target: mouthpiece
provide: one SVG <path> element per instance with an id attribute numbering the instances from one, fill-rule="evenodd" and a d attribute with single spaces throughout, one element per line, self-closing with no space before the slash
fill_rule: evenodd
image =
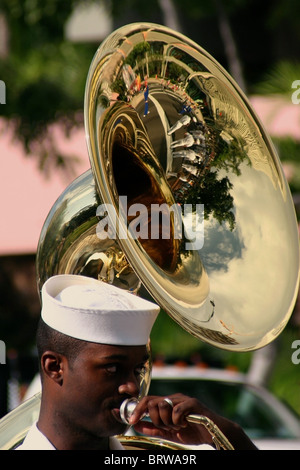
<path id="1" fill-rule="evenodd" d="M 215 423 L 205 416 L 199 415 L 195 415 L 191 414 L 185 417 L 187 421 L 191 423 L 203 425 L 207 430 L 211 434 L 213 442 L 216 446 L 217 449 L 223 448 L 225 450 L 234 450 L 234 448 L 228 440 Z M 120 407 L 120 415 L 121 419 L 125 424 L 129 424 L 129 420 L 133 413 L 139 401 L 135 398 L 130 398 L 123 401 Z M 142 419 L 150 417 L 146 412 L 142 418 Z"/>
<path id="2" fill-rule="evenodd" d="M 133 413 L 138 403 L 138 400 L 135 398 L 130 398 L 123 401 L 120 407 L 120 416 L 123 422 L 127 424 L 129 424 L 129 420 Z M 144 417 L 146 416 L 145 414 Z"/>

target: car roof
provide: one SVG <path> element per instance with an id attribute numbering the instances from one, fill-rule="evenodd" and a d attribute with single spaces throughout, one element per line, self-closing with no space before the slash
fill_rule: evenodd
<path id="1" fill-rule="evenodd" d="M 186 381 L 191 380 L 216 381 L 217 383 L 232 384 L 237 384 L 248 389 L 254 394 L 260 397 L 261 400 L 274 410 L 276 410 L 277 415 L 282 417 L 284 422 L 288 422 L 290 427 L 298 438 L 300 438 L 300 424 L 299 417 L 267 388 L 262 385 L 253 383 L 248 380 L 247 375 L 240 372 L 234 369 L 218 369 L 206 367 L 192 366 L 185 366 L 182 364 L 181 366 L 175 365 L 154 365 L 152 368 L 152 377 L 153 381 L 162 379 L 167 380 L 184 380 Z"/>
<path id="2" fill-rule="evenodd" d="M 193 379 L 197 378 L 202 379 L 209 379 L 213 380 L 246 383 L 247 379 L 246 375 L 233 369 L 222 369 L 210 368 L 194 365 L 196 366 L 174 365 L 153 365 L 152 370 L 152 378 L 155 379 L 159 378 L 172 379 Z"/>

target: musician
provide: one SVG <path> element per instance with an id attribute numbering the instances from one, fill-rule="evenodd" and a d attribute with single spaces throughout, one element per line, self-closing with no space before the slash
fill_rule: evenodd
<path id="1" fill-rule="evenodd" d="M 127 425 L 122 422 L 120 416 L 120 405 L 125 399 L 139 396 L 140 375 L 148 359 L 148 338 L 159 311 L 157 305 L 110 285 L 78 275 L 58 275 L 47 280 L 42 289 L 42 305 L 41 318 L 37 334 L 37 345 L 39 354 L 42 389 L 40 414 L 37 422 L 31 428 L 19 450 L 85 450 L 122 449 L 121 444 L 114 436 L 125 432 Z M 212 438 L 202 425 L 188 423 L 184 417 L 189 414 L 205 414 L 216 423 L 236 449 L 255 449 L 254 445 L 239 426 L 207 410 L 198 400 L 179 394 L 166 397 L 146 396 L 139 402 L 131 418 L 131 422 L 137 431 L 152 436 L 156 436 L 184 444 L 200 445 L 199 449 L 212 449 Z M 152 423 L 139 421 L 145 412 L 149 413 Z"/>

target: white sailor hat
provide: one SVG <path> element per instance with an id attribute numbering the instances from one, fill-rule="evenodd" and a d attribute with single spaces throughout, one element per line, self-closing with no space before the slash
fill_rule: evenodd
<path id="1" fill-rule="evenodd" d="M 143 345 L 147 344 L 152 327 L 161 308 L 155 304 L 117 287 L 88 277 L 70 274 L 53 276 L 44 283 L 41 294 L 42 300 L 42 308 L 41 315 L 44 322 L 50 327 L 67 335 L 84 341 L 115 345 Z"/>

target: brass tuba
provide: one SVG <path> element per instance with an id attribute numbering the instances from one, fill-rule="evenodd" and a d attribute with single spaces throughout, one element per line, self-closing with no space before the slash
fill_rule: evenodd
<path id="1" fill-rule="evenodd" d="M 292 198 L 278 157 L 269 138 L 241 90 L 221 66 L 202 48 L 186 37 L 165 27 L 152 24 L 131 24 L 118 29 L 101 44 L 91 64 L 87 79 L 85 97 L 85 127 L 91 169 L 72 183 L 54 205 L 42 229 L 37 254 L 37 268 L 39 289 L 49 276 L 60 273 L 72 273 L 89 275 L 137 292 L 141 282 L 160 306 L 186 331 L 212 345 L 234 351 L 250 351 L 264 346 L 276 338 L 285 326 L 292 312 L 298 290 L 299 262 L 298 230 Z"/>
<path id="2" fill-rule="evenodd" d="M 87 79 L 84 106 L 86 136 L 91 169 L 73 182 L 54 204 L 42 228 L 37 254 L 37 272 L 39 290 L 48 277 L 61 273 L 87 275 L 135 292 L 143 285 L 156 302 L 186 331 L 213 346 L 234 351 L 250 351 L 265 346 L 276 338 L 285 327 L 292 313 L 298 290 L 299 274 L 299 245 L 297 224 L 291 194 L 278 157 L 270 140 L 244 94 L 228 74 L 209 54 L 193 41 L 167 27 L 147 23 L 126 25 L 114 32 L 100 45 L 91 64 Z"/>

